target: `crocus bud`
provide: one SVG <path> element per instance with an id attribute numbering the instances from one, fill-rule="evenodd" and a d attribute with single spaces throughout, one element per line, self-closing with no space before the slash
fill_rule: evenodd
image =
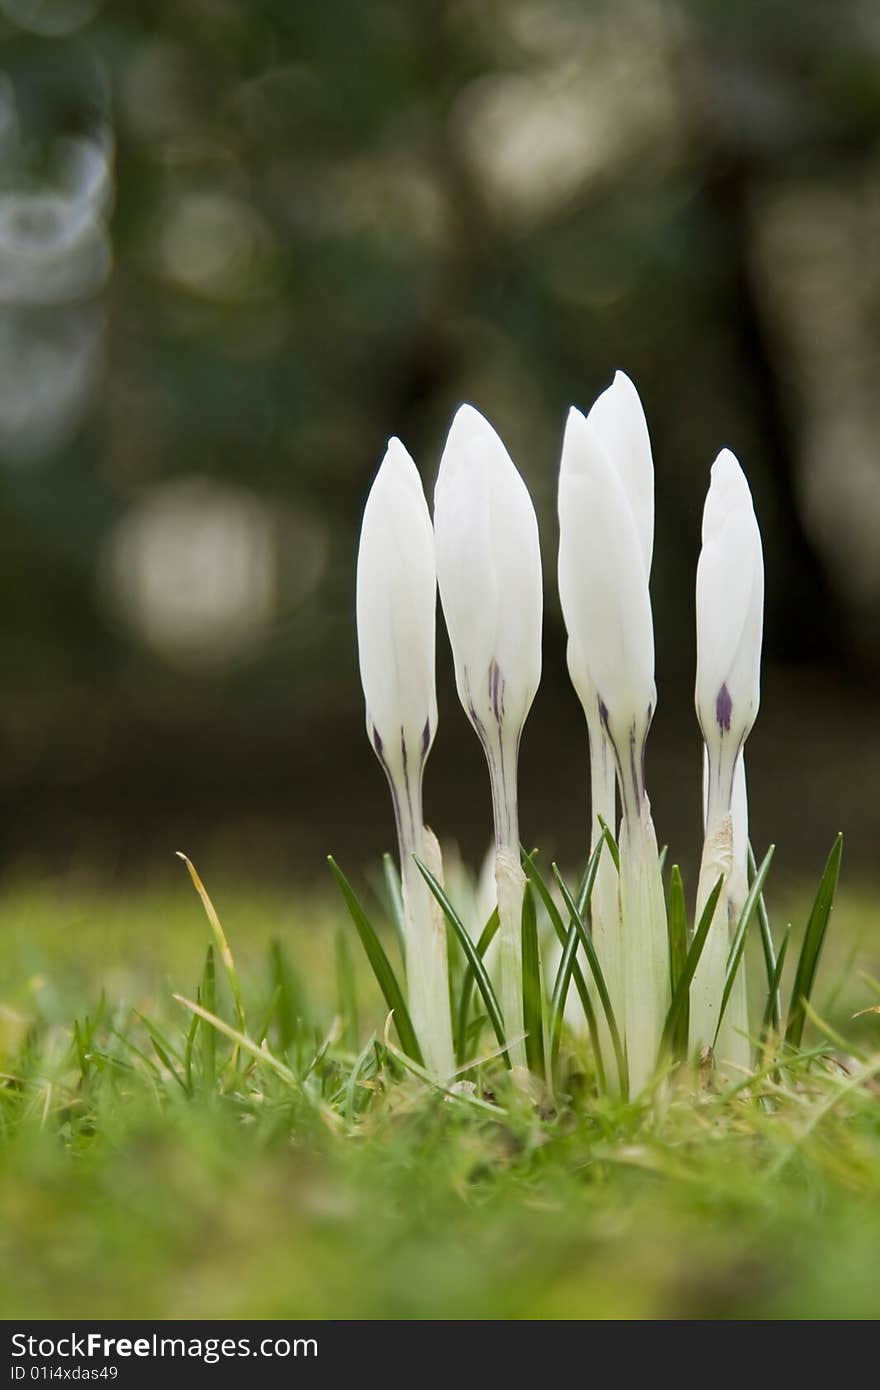
<path id="1" fill-rule="evenodd" d="M 581 572 L 581 539 L 592 522 L 581 512 L 589 505 L 587 489 L 577 487 L 578 457 L 583 446 L 583 415 L 573 409 L 569 417 L 563 448 L 559 500 L 560 548 L 559 584 L 564 617 L 569 631 L 568 657 L 570 673 L 585 712 L 590 748 L 591 818 L 591 850 L 602 834 L 601 824 L 616 827 L 616 777 L 614 753 L 600 714 L 599 702 L 582 646 L 589 648 L 591 623 L 581 596 L 591 583 Z M 653 465 L 646 418 L 634 384 L 623 372 L 616 372 L 612 385 L 598 397 L 585 421 L 601 445 L 605 456 L 617 473 L 629 505 L 646 575 L 650 575 L 654 524 Z M 622 942 L 617 874 L 607 854 L 600 861 L 591 902 L 593 938 L 619 1026 L 625 1028 Z M 614 1075 L 612 1053 L 602 1010 L 597 1011 L 607 1075 Z"/>
<path id="2" fill-rule="evenodd" d="M 454 1068 L 449 1003 L 445 927 L 412 856 L 427 860 L 433 851 L 422 821 L 422 772 L 436 732 L 435 648 L 436 574 L 433 531 L 421 482 L 415 464 L 399 440 L 392 438 L 365 505 L 357 566 L 357 624 L 360 670 L 365 699 L 368 737 L 389 781 L 398 833 L 404 903 L 406 958 L 410 1014 L 427 1065 L 439 1076 L 448 1077 Z"/>
<path id="3" fill-rule="evenodd" d="M 572 408 L 566 425 L 559 485 L 559 590 L 569 639 L 568 660 L 571 677 L 586 712 L 590 736 L 594 803 L 615 809 L 600 742 L 604 731 L 610 744 L 623 808 L 620 881 L 622 925 L 614 951 L 613 909 L 600 889 L 599 910 L 613 921 L 600 926 L 619 1022 L 624 1021 L 631 1086 L 640 1090 L 654 1069 L 669 994 L 665 914 L 654 830 L 644 784 L 644 748 L 655 702 L 653 625 L 648 585 L 653 534 L 653 468 L 644 415 L 633 384 L 620 372 L 587 417 Z"/>
<path id="4" fill-rule="evenodd" d="M 740 969 L 719 1031 L 718 1020 L 731 936 L 746 894 L 746 869 L 748 842 L 746 785 L 743 747 L 758 710 L 763 617 L 764 575 L 761 539 L 748 484 L 734 454 L 724 449 L 713 464 L 703 518 L 702 543 L 696 582 L 697 645 L 696 709 L 705 743 L 704 768 L 705 840 L 697 903 L 698 917 L 714 885 L 711 867 L 719 829 L 729 821 L 730 850 L 729 867 L 691 990 L 690 1039 L 693 1049 L 714 1045 L 718 1060 L 748 1067 L 750 1058 L 744 972 Z"/>
<path id="5" fill-rule="evenodd" d="M 697 644 L 696 711 L 708 752 L 709 774 L 706 817 L 708 826 L 730 809 L 736 760 L 755 719 L 759 704 L 764 591 L 764 573 L 761 540 L 748 483 L 733 453 L 723 449 L 712 466 L 711 481 L 703 515 L 702 548 L 698 564 L 696 587 Z"/>
<path id="6" fill-rule="evenodd" d="M 520 735 L 539 684 L 541 671 L 542 577 L 537 521 L 529 493 L 499 436 L 485 418 L 470 405 L 462 405 L 454 418 L 442 456 L 436 487 L 434 519 L 440 596 L 454 658 L 457 689 L 462 704 L 482 744 L 488 762 L 492 792 L 495 831 L 503 1010 L 509 1036 L 522 1034 L 522 1017 L 520 916 L 524 883 L 520 863 L 517 799 L 517 769 Z M 517 1064 L 525 1055 L 521 1044 L 512 1049 Z"/>

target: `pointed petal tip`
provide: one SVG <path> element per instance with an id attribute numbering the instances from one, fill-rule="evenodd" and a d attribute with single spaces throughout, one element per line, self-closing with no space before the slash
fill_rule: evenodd
<path id="1" fill-rule="evenodd" d="M 620 368 L 616 369 L 612 383 L 612 387 L 622 388 L 635 392 L 636 388 L 630 376 Z"/>
<path id="2" fill-rule="evenodd" d="M 474 406 L 468 402 L 462 402 L 456 411 L 449 430 L 449 438 L 454 435 L 471 438 L 487 434 L 495 435 L 495 431 L 485 416 Z"/>

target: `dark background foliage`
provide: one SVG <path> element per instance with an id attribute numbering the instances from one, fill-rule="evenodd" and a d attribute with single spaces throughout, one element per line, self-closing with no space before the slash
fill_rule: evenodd
<path id="1" fill-rule="evenodd" d="M 402 436 L 431 487 L 445 430 L 458 402 L 472 399 L 497 426 L 532 489 L 541 522 L 546 581 L 545 677 L 523 742 L 522 821 L 529 839 L 573 857 L 586 836 L 586 755 L 581 714 L 568 684 L 555 583 L 554 483 L 566 407 L 591 402 L 620 365 L 636 380 L 651 425 L 658 485 L 654 594 L 659 701 L 648 778 L 660 833 L 686 862 L 698 852 L 700 751 L 692 710 L 694 571 L 708 467 L 722 444 L 736 450 L 751 480 L 764 536 L 768 587 L 764 705 L 749 747 L 755 841 L 779 840 L 781 866 L 812 869 L 838 827 L 848 831 L 850 868 L 871 874 L 877 848 L 880 468 L 877 461 L 880 276 L 880 12 L 870 0 L 522 2 L 310 4 L 281 0 L 0 0 L 0 604 L 4 657 L 0 696 L 2 852 L 7 865 L 160 873 L 180 843 L 200 861 L 318 875 L 325 851 L 366 859 L 393 838 L 385 789 L 363 733 L 353 625 L 354 560 L 362 501 L 390 433 Z M 455 700 L 445 633 L 439 637 L 440 731 L 425 787 L 429 820 L 477 857 L 489 839 L 489 798 L 478 746 Z"/>

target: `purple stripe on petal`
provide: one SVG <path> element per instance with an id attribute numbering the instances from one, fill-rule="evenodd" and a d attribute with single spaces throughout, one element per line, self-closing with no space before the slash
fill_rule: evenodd
<path id="1" fill-rule="evenodd" d="M 726 685 L 723 683 L 716 700 L 716 719 L 719 726 L 724 732 L 730 732 L 733 705 L 731 697 Z"/>
<path id="2" fill-rule="evenodd" d="M 503 707 L 501 673 L 497 661 L 493 659 L 489 668 L 489 691 L 496 722 L 500 722 Z"/>

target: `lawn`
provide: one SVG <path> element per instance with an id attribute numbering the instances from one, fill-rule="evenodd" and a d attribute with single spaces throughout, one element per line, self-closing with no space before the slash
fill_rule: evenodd
<path id="1" fill-rule="evenodd" d="M 262 1056 L 249 1053 L 195 1017 L 174 995 L 212 1003 L 203 967 L 211 930 L 182 868 L 178 889 L 100 894 L 79 886 L 7 887 L 0 906 L 0 1309 L 3 1318 L 351 1317 L 356 1318 L 865 1318 L 880 1315 L 880 1013 L 853 1014 L 876 1003 L 880 922 L 868 895 L 842 889 L 813 1001 L 828 1030 L 811 1021 L 804 1041 L 811 1058 L 742 1087 L 711 1090 L 668 1084 L 643 1104 L 595 1098 L 578 1039 L 565 1039 L 566 1093 L 534 1103 L 511 1083 L 496 1059 L 479 1072 L 477 1092 L 449 1098 L 427 1088 L 383 1047 L 383 1001 L 365 969 L 353 929 L 330 894 L 295 897 L 279 888 L 209 884 L 236 959 L 249 1038 L 267 1040 Z M 235 1005 L 218 964 L 214 1009 L 235 1027 Z M 796 893 L 770 907 L 779 922 L 801 905 Z M 339 937 L 351 945 L 352 972 L 336 953 Z M 337 1020 L 340 975 L 347 1016 Z"/>

